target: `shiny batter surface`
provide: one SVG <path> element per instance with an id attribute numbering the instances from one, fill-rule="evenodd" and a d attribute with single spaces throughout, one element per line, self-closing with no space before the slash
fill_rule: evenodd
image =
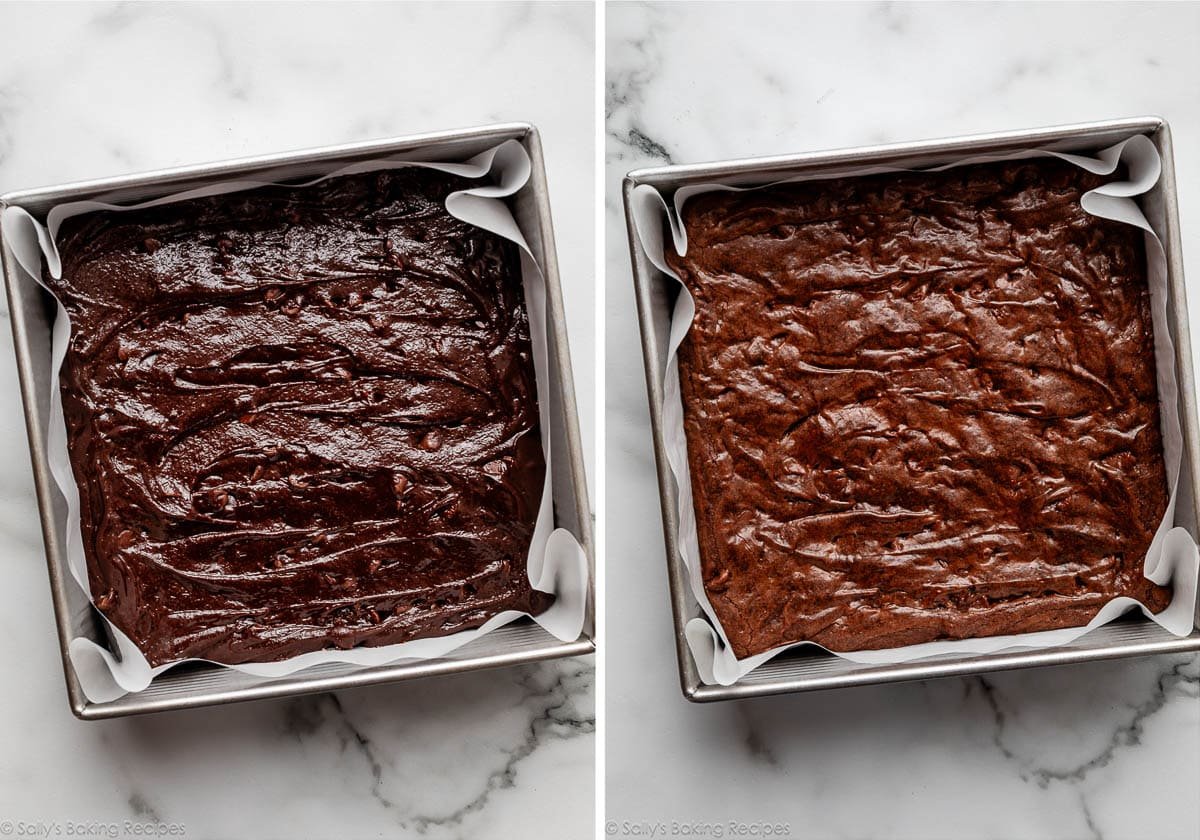
<path id="1" fill-rule="evenodd" d="M 515 245 L 450 217 L 444 197 L 468 182 L 428 170 L 407 169 L 331 180 L 310 189 L 267 188 L 133 212 L 88 214 L 67 220 L 59 236 L 63 279 L 45 278 L 71 314 L 72 336 L 60 377 L 71 459 L 81 496 L 83 540 L 95 603 L 156 665 L 194 656 L 226 663 L 275 660 L 322 648 L 388 644 L 476 627 L 502 610 L 543 611 L 553 599 L 529 585 L 525 563 L 545 479 L 528 324 Z"/>
<path id="2" fill-rule="evenodd" d="M 736 653 L 742 657 L 805 639 L 838 651 L 887 648 L 935 640 L 1016 633 L 1086 624 L 1114 595 L 1132 595 L 1158 612 L 1170 593 L 1143 578 L 1143 559 L 1167 503 L 1144 250 L 1140 230 L 1091 217 L 1079 207 L 1080 196 L 1101 181 L 1066 163 L 1040 161 L 967 167 L 940 174 L 894 174 L 698 196 L 684 205 L 688 255 L 665 255 L 696 299 L 696 316 L 678 357 L 705 589 Z"/>

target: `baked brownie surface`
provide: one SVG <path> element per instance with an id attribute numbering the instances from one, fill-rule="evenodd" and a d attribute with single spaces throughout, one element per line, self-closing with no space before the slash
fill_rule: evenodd
<path id="1" fill-rule="evenodd" d="M 63 260 L 63 279 L 45 278 L 71 314 L 72 336 L 60 379 L 72 466 L 81 494 L 83 541 L 95 603 L 156 665 L 194 656 L 225 663 L 274 660 L 323 648 L 389 644 L 477 627 L 502 610 L 544 611 L 553 598 L 530 587 L 525 563 L 545 480 L 528 324 L 515 245 L 450 217 L 443 199 L 468 182 L 428 170 L 408 169 L 329 180 L 311 189 L 270 188 L 124 213 L 94 213 L 67 220 L 58 238 Z"/>
<path id="2" fill-rule="evenodd" d="M 887 648 L 941 639 L 1007 634 L 1083 625 L 1113 596 L 1130 595 L 1158 612 L 1170 594 L 1143 577 L 1144 556 L 1167 504 L 1142 232 L 1090 216 L 1080 208 L 1080 195 L 1103 180 L 1062 162 L 1033 161 L 966 167 L 939 174 L 896 174 L 704 194 L 686 202 L 687 255 L 665 255 L 696 300 L 696 316 L 678 354 L 685 425 L 705 590 L 737 656 L 743 657 L 806 639 L 836 651 Z"/>

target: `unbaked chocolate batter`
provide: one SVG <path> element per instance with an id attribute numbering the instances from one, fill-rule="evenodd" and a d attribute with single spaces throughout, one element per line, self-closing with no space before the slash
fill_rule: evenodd
<path id="1" fill-rule="evenodd" d="M 1142 233 L 1087 215 L 1079 197 L 1102 180 L 1057 160 L 961 167 L 942 174 L 895 174 L 700 195 L 684 205 L 687 256 L 665 255 L 696 299 L 696 316 L 678 357 L 705 589 L 737 655 L 743 657 L 805 639 L 841 652 L 1084 625 L 1113 596 L 1130 595 L 1158 612 L 1170 593 L 1143 578 L 1143 560 L 1167 502 Z"/>
<path id="2" fill-rule="evenodd" d="M 544 611 L 553 597 L 530 589 L 525 563 L 545 479 L 531 348 L 516 246 L 449 216 L 443 199 L 467 181 L 427 170 L 407 169 L 331 180 L 311 189 L 267 188 L 133 212 L 93 213 L 67 220 L 59 236 L 64 277 L 46 279 L 71 314 L 72 336 L 60 377 L 71 459 L 81 496 L 83 541 L 96 604 L 156 665 L 194 656 L 225 663 L 275 660 L 323 648 L 389 644 L 477 627 L 502 610 Z"/>

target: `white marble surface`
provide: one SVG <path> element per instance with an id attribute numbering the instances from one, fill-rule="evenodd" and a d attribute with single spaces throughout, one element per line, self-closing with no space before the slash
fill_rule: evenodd
<path id="1" fill-rule="evenodd" d="M 0 355 L 0 504 L 0 551 L 6 570 L 0 637 L 4 660 L 21 669 L 0 694 L 0 831 L 55 820 L 61 837 L 78 823 L 91 824 L 92 836 L 126 837 L 124 820 L 182 825 L 190 838 L 514 837 L 525 835 L 535 814 L 546 837 L 590 837 L 593 817 L 594 710 L 591 658 L 307 698 L 88 724 L 77 722 L 67 710 L 6 320 Z M 0 5 L 0 190 L 302 147 L 509 120 L 530 120 L 543 130 L 585 439 L 591 451 L 594 239 L 593 7 L 494 5 L 106 5 Z"/>
<path id="2" fill-rule="evenodd" d="M 609 4 L 607 18 L 607 556 L 607 814 L 609 837 L 671 833 L 674 820 L 697 836 L 730 836 L 728 821 L 786 823 L 791 838 L 844 838 L 1194 840 L 1200 832 L 1200 657 L 1154 658 L 704 706 L 687 705 L 677 687 L 646 405 L 619 194 L 620 176 L 637 166 L 789 152 L 1152 113 L 1166 115 L 1174 128 L 1186 262 L 1191 277 L 1200 277 L 1200 105 L 1194 81 L 1200 77 L 1200 5 L 1100 4 L 1032 7 L 1005 4 L 652 6 Z M 1200 317 L 1200 295 L 1191 295 L 1193 323 Z"/>

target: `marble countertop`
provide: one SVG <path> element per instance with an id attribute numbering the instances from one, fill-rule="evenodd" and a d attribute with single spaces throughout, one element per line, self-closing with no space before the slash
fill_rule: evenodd
<path id="1" fill-rule="evenodd" d="M 1194 48 L 1200 5 L 820 4 L 652 6 L 615 4 L 607 9 L 606 384 L 607 553 L 606 830 L 609 836 L 730 836 L 729 821 L 791 837 L 938 840 L 1195 839 L 1200 831 L 1200 657 L 1161 657 L 700 706 L 683 701 L 676 676 L 653 461 L 619 187 L 623 173 L 641 166 L 793 152 L 1155 113 L 1173 124 L 1186 268 L 1200 278 L 1200 169 L 1200 56 Z M 1192 295 L 1191 316 L 1200 318 L 1200 295 Z"/>
<path id="2" fill-rule="evenodd" d="M 60 837 L 83 825 L 91 837 L 127 837 L 124 821 L 182 826 L 189 838 L 516 837 L 535 813 L 546 837 L 589 838 L 593 824 L 594 705 L 591 658 L 302 698 L 95 723 L 78 723 L 67 707 L 11 349 L 0 350 L 0 461 L 0 552 L 6 568 L 5 603 L 0 619 L 5 661 L 20 668 L 0 695 L 0 834 L 56 822 Z M 280 150 L 513 120 L 534 122 L 543 134 L 586 451 L 593 452 L 594 126 L 593 7 L 511 5 L 140 5 L 90 4 L 0 5 L 0 191 Z M 6 316 L 0 344 L 11 347 Z"/>

